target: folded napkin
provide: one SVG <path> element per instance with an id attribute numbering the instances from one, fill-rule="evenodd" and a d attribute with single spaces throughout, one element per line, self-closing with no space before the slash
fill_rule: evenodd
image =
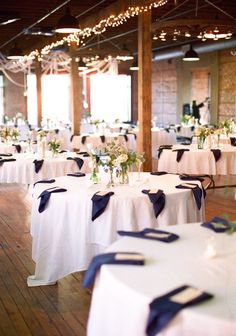
<path id="1" fill-rule="evenodd" d="M 60 150 L 59 152 L 60 154 L 68 152 L 67 150 Z"/>
<path id="2" fill-rule="evenodd" d="M 54 131 L 56 135 L 57 134 L 59 133 L 59 129 L 55 129 Z"/>
<path id="3" fill-rule="evenodd" d="M 180 132 L 181 128 L 181 126 L 177 126 L 176 128 L 177 132 Z"/>
<path id="4" fill-rule="evenodd" d="M 164 149 L 170 149 L 168 150 L 172 149 L 172 145 L 161 145 L 158 150 L 158 159 L 159 159 Z"/>
<path id="5" fill-rule="evenodd" d="M 84 144 L 85 144 L 87 137 L 88 136 L 82 136 L 81 139 L 81 143 Z"/>
<path id="6" fill-rule="evenodd" d="M 157 175 L 158 176 L 168 174 L 168 172 L 162 171 L 158 172 L 152 172 L 149 174 L 153 175 Z"/>
<path id="7" fill-rule="evenodd" d="M 158 189 L 160 190 L 157 189 L 153 190 L 142 190 L 143 193 L 148 195 L 149 199 L 153 205 L 154 212 L 155 214 L 156 219 L 158 216 L 164 208 L 165 204 L 165 195 L 163 191 L 164 190 Z"/>
<path id="8" fill-rule="evenodd" d="M 203 182 L 204 180 L 205 179 L 199 176 L 194 175 L 196 176 L 194 176 L 186 174 L 181 174 L 180 176 L 179 174 L 179 178 L 182 180 L 187 181 L 198 181 Z"/>
<path id="9" fill-rule="evenodd" d="M 102 143 L 105 143 L 105 137 L 106 136 L 102 135 L 100 137 Z"/>
<path id="10" fill-rule="evenodd" d="M 123 134 L 123 136 L 126 142 L 128 142 L 128 138 L 127 134 Z"/>
<path id="11" fill-rule="evenodd" d="M 0 157 L 9 157 L 13 155 L 9 153 L 0 153 Z"/>
<path id="12" fill-rule="evenodd" d="M 111 196 L 114 195 L 114 192 L 98 192 L 94 194 L 91 199 L 93 204 L 92 205 L 92 222 L 104 212 L 109 201 Z"/>
<path id="13" fill-rule="evenodd" d="M 80 170 L 82 168 L 84 161 L 84 160 L 78 157 L 67 157 L 67 160 L 74 160 L 77 164 Z"/>
<path id="14" fill-rule="evenodd" d="M 77 172 L 73 173 L 68 173 L 67 176 L 81 177 L 85 176 L 85 173 Z"/>
<path id="15" fill-rule="evenodd" d="M 230 137 L 230 142 L 232 146 L 236 146 L 236 138 L 234 137 Z"/>
<path id="16" fill-rule="evenodd" d="M 44 163 L 44 159 L 40 160 L 35 159 L 33 162 L 35 166 L 35 173 L 38 173 L 42 167 L 43 163 Z"/>
<path id="17" fill-rule="evenodd" d="M 127 252 L 110 252 L 112 253 L 108 253 L 100 254 L 94 257 L 91 262 L 88 269 L 85 274 L 83 281 L 83 287 L 87 287 L 93 283 L 96 276 L 96 273 L 100 270 L 101 266 L 105 264 L 122 265 L 136 265 L 140 266 L 144 265 L 145 260 L 143 255 L 139 253 Z"/>
<path id="18" fill-rule="evenodd" d="M 189 307 L 205 301 L 212 298 L 213 295 L 188 285 L 184 285 L 166 294 L 155 299 L 150 303 L 149 308 L 149 314 L 147 323 L 146 332 L 148 336 L 156 336 L 162 329 L 166 327 L 171 320 L 175 317 L 178 312 L 186 307 Z"/>
<path id="19" fill-rule="evenodd" d="M 192 132 L 195 130 L 195 126 L 191 126 L 191 128 L 190 128 Z"/>
<path id="20" fill-rule="evenodd" d="M 0 166 L 2 166 L 4 162 L 9 162 L 16 161 L 16 159 L 14 158 L 6 158 L 4 159 L 0 159 Z"/>
<path id="21" fill-rule="evenodd" d="M 180 162 L 181 159 L 185 151 L 189 151 L 189 149 L 175 149 L 171 151 L 176 152 L 177 152 L 176 161 L 179 162 Z"/>
<path id="22" fill-rule="evenodd" d="M 216 216 L 211 220 L 209 222 L 205 222 L 200 225 L 202 226 L 212 230 L 217 233 L 222 233 L 229 229 L 230 226 L 228 221 L 225 219 Z"/>
<path id="23" fill-rule="evenodd" d="M 41 180 L 34 183 L 34 186 L 39 183 L 43 183 L 50 184 L 55 182 L 55 179 L 50 179 L 48 180 Z"/>
<path id="24" fill-rule="evenodd" d="M 71 143 L 75 135 L 71 135 L 70 140 Z"/>
<path id="25" fill-rule="evenodd" d="M 80 155 L 84 155 L 89 153 L 86 151 L 78 151 L 80 152 L 76 152 L 76 154 Z"/>
<path id="26" fill-rule="evenodd" d="M 196 184 L 192 183 L 182 183 L 184 184 L 180 184 L 176 186 L 175 187 L 175 188 L 180 189 L 191 189 L 195 199 L 196 204 L 199 210 L 201 209 L 202 201 L 201 202 L 203 192 L 201 188 Z"/>
<path id="27" fill-rule="evenodd" d="M 21 145 L 17 144 L 12 144 L 12 147 L 13 145 L 16 149 L 17 153 L 20 153 L 22 148 L 21 149 Z"/>
<path id="28" fill-rule="evenodd" d="M 221 155 L 221 150 L 219 149 L 211 149 L 211 151 L 213 154 L 216 162 L 220 159 Z"/>
<path id="29" fill-rule="evenodd" d="M 143 230 L 138 232 L 130 231 L 117 231 L 118 234 L 122 236 L 129 236 L 139 238 L 154 240 L 156 240 L 168 243 L 172 242 L 178 239 L 180 237 L 177 235 L 166 231 L 153 229 L 149 228 L 147 228 Z"/>
<path id="30" fill-rule="evenodd" d="M 169 128 L 165 128 L 165 131 L 169 133 L 170 131 L 170 129 Z"/>
<path id="31" fill-rule="evenodd" d="M 66 192 L 68 190 L 63 188 L 57 187 L 53 187 L 45 190 L 40 194 L 38 198 L 40 198 L 40 202 L 38 210 L 40 213 L 44 211 L 48 202 L 50 198 L 52 193 Z"/>

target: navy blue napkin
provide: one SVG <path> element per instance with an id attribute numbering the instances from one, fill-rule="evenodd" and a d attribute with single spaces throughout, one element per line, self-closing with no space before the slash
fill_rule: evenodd
<path id="1" fill-rule="evenodd" d="M 80 170 L 82 168 L 84 161 L 84 160 L 78 157 L 67 157 L 67 160 L 74 160 L 77 164 Z"/>
<path id="2" fill-rule="evenodd" d="M 76 154 L 80 155 L 84 155 L 89 153 L 86 151 L 78 151 L 80 152 L 76 152 Z"/>
<path id="3" fill-rule="evenodd" d="M 159 159 L 161 155 L 163 150 L 166 149 L 170 149 L 168 150 L 172 149 L 172 145 L 161 145 L 158 150 L 158 159 Z"/>
<path id="4" fill-rule="evenodd" d="M 127 134 L 123 134 L 123 136 L 126 142 L 128 142 L 128 138 Z"/>
<path id="5" fill-rule="evenodd" d="M 102 135 L 100 137 L 102 143 L 105 143 L 105 137 L 106 136 Z"/>
<path id="6" fill-rule="evenodd" d="M 216 216 L 211 220 L 209 222 L 205 222 L 200 225 L 204 227 L 205 227 L 212 230 L 217 233 L 222 233 L 229 229 L 229 222 L 225 219 Z"/>
<path id="7" fill-rule="evenodd" d="M 158 172 L 152 172 L 149 174 L 154 175 L 160 176 L 163 175 L 167 174 L 169 173 L 164 171 L 160 171 Z"/>
<path id="8" fill-rule="evenodd" d="M 73 173 L 68 173 L 67 176 L 81 177 L 85 176 L 85 173 L 77 172 Z"/>
<path id="9" fill-rule="evenodd" d="M 177 152 L 176 161 L 179 162 L 180 162 L 181 159 L 185 151 L 189 151 L 189 149 L 176 149 L 171 151 L 176 152 Z"/>
<path id="10" fill-rule="evenodd" d="M 186 307 L 189 307 L 205 301 L 212 298 L 214 296 L 206 292 L 196 290 L 196 296 L 186 302 L 182 303 L 174 297 L 175 295 L 190 289 L 194 287 L 188 285 L 184 285 L 168 293 L 153 300 L 149 305 L 149 313 L 147 325 L 146 332 L 148 336 L 156 336 L 162 329 L 166 327 L 171 320 L 175 317 L 178 312 Z"/>
<path id="11" fill-rule="evenodd" d="M 94 257 L 91 262 L 88 269 L 85 274 L 83 281 L 83 287 L 87 287 L 93 283 L 95 279 L 96 275 L 96 273 L 100 270 L 101 266 L 105 264 L 122 265 L 136 265 L 140 266 L 144 265 L 144 258 L 142 254 L 131 252 L 110 252 L 112 253 L 108 253 L 100 254 Z M 123 258 L 119 258 L 119 256 L 123 256 Z"/>
<path id="12" fill-rule="evenodd" d="M 236 146 L 236 138 L 234 137 L 230 137 L 230 142 L 232 146 Z"/>
<path id="13" fill-rule="evenodd" d="M 35 173 L 38 173 L 40 170 L 44 162 L 44 159 L 40 160 L 35 159 L 33 162 L 35 166 Z"/>
<path id="14" fill-rule="evenodd" d="M 0 153 L 0 157 L 11 157 L 12 155 L 13 154 L 7 153 Z"/>
<path id="15" fill-rule="evenodd" d="M 165 130 L 168 134 L 170 131 L 170 129 L 169 128 L 165 128 Z"/>
<path id="16" fill-rule="evenodd" d="M 82 136 L 81 139 L 81 143 L 84 144 L 85 144 L 87 137 L 88 136 Z"/>
<path id="17" fill-rule="evenodd" d="M 180 132 L 181 128 L 181 126 L 177 126 L 176 128 L 177 132 Z"/>
<path id="18" fill-rule="evenodd" d="M 4 162 L 9 162 L 16 161 L 16 159 L 14 158 L 6 158 L 4 159 L 0 159 L 0 166 L 2 166 Z"/>
<path id="19" fill-rule="evenodd" d="M 71 143 L 75 135 L 71 135 L 70 140 Z"/>
<path id="20" fill-rule="evenodd" d="M 154 212 L 155 214 L 156 219 L 158 216 L 164 208 L 165 204 L 165 195 L 163 191 L 163 190 L 160 189 L 156 192 L 158 193 L 150 193 L 150 190 L 142 190 L 143 193 L 148 195 L 149 199 L 153 205 Z"/>
<path id="21" fill-rule="evenodd" d="M 184 181 L 198 181 L 203 182 L 204 180 L 205 179 L 199 176 L 194 176 L 186 174 L 182 174 L 178 176 L 180 177 L 179 178 Z"/>
<path id="22" fill-rule="evenodd" d="M 201 202 L 203 192 L 201 188 L 196 184 L 190 183 L 185 183 L 187 184 L 182 184 L 175 186 L 175 188 L 180 189 L 191 189 L 195 199 L 196 204 L 199 210 L 201 209 L 202 201 Z"/>
<path id="23" fill-rule="evenodd" d="M 146 239 L 155 240 L 168 243 L 172 242 L 178 239 L 180 237 L 177 235 L 166 231 L 153 229 L 149 228 L 147 228 L 143 230 L 138 232 L 130 231 L 117 231 L 117 233 L 121 236 L 129 236 L 133 237 Z"/>
<path id="24" fill-rule="evenodd" d="M 44 211 L 48 202 L 50 198 L 52 193 L 65 192 L 67 191 L 67 189 L 56 187 L 52 187 L 52 188 L 44 190 L 39 196 L 38 198 L 40 198 L 40 202 L 38 210 L 40 213 Z"/>
<path id="25" fill-rule="evenodd" d="M 191 126 L 191 128 L 190 128 L 192 132 L 195 130 L 195 126 Z"/>
<path id="26" fill-rule="evenodd" d="M 214 156 L 216 162 L 220 159 L 221 155 L 221 150 L 219 149 L 211 149 L 212 152 Z"/>
<path id="27" fill-rule="evenodd" d="M 57 134 L 59 133 L 59 129 L 55 129 L 54 131 L 56 135 Z"/>
<path id="28" fill-rule="evenodd" d="M 39 183 L 43 183 L 50 184 L 55 182 L 55 179 L 50 179 L 48 180 L 41 180 L 34 183 L 34 186 Z"/>
<path id="29" fill-rule="evenodd" d="M 111 196 L 114 195 L 114 192 L 108 192 L 104 195 L 99 195 L 98 193 L 100 192 L 98 192 L 94 194 L 91 199 L 93 204 L 92 205 L 92 222 L 104 212 L 109 201 Z"/>
<path id="30" fill-rule="evenodd" d="M 59 150 L 60 155 L 61 153 L 65 153 L 69 151 L 66 150 Z"/>
<path id="31" fill-rule="evenodd" d="M 17 153 L 20 153 L 22 148 L 21 149 L 21 145 L 17 144 L 12 144 L 12 147 L 13 145 L 16 149 Z"/>

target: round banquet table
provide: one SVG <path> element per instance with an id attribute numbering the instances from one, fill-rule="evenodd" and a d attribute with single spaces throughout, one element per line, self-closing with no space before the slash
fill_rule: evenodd
<path id="1" fill-rule="evenodd" d="M 186 174 L 194 174 L 221 175 L 225 175 L 236 174 L 236 147 L 229 145 L 221 145 L 219 149 L 221 150 L 221 158 L 216 162 L 213 154 L 210 149 L 197 149 L 196 145 L 185 146 L 179 145 L 175 145 L 172 149 L 177 149 L 186 148 L 190 150 L 184 153 L 179 163 L 176 161 L 176 157 L 177 153 L 170 150 L 164 149 L 159 158 L 158 163 L 158 171 L 165 171 L 169 173 Z"/>
<path id="2" fill-rule="evenodd" d="M 84 161 L 81 171 L 78 166 L 74 160 L 67 160 L 67 157 L 75 157 L 75 153 L 71 152 L 67 152 L 58 155 L 58 157 L 46 157 L 42 166 L 38 173 L 35 172 L 35 167 L 33 162 L 35 159 L 39 160 L 36 154 L 29 153 L 25 153 L 15 154 L 8 158 L 15 158 L 17 161 L 8 162 L 4 162 L 0 167 L 0 183 L 13 183 L 32 184 L 40 180 L 45 179 L 51 179 L 58 176 L 63 176 L 69 173 L 80 171 L 86 173 L 90 171 L 88 164 L 88 157 L 84 157 L 80 156 Z"/>
<path id="3" fill-rule="evenodd" d="M 171 322 L 157 335 L 168 336 L 232 336 L 236 335 L 236 307 L 235 302 L 236 290 L 235 286 L 236 278 L 236 272 L 234 267 L 236 260 L 236 235 L 218 234 L 195 223 L 168 227 L 168 231 L 178 234 L 180 238 L 176 241 L 168 244 L 157 241 L 127 237 L 122 238 L 108 248 L 106 252 L 138 252 L 145 255 L 145 266 L 111 265 L 103 265 L 97 275 L 93 292 L 88 323 L 87 336 L 94 336 L 100 335 L 107 336 L 146 336 L 145 330 L 149 311 L 149 305 L 152 300 L 184 284 L 191 285 L 214 295 L 214 298 L 201 304 L 181 310 Z M 214 244 L 217 254 L 215 258 L 210 258 L 205 255 L 208 244 Z"/>
<path id="4" fill-rule="evenodd" d="M 82 150 L 87 150 L 87 145 L 91 145 L 94 149 L 94 147 L 106 145 L 106 143 L 116 140 L 116 139 L 121 143 L 128 149 L 135 151 L 136 151 L 137 147 L 136 142 L 136 138 L 135 134 L 129 134 L 125 135 L 116 133 L 113 133 L 109 134 L 104 134 L 105 139 L 104 143 L 102 142 L 101 137 L 103 135 L 95 134 L 85 134 L 80 136 L 74 135 L 71 142 L 71 146 L 72 150 L 74 148 Z M 82 143 L 82 137 L 86 135 L 86 139 L 84 143 Z M 126 138 L 127 136 L 127 140 L 126 142 Z"/>
<path id="5" fill-rule="evenodd" d="M 34 186 L 32 205 L 31 234 L 33 238 L 32 249 L 32 257 L 36 264 L 35 275 L 28 278 L 28 285 L 33 286 L 50 284 L 71 273 L 87 269 L 89 263 L 94 255 L 102 252 L 118 238 L 117 230 L 140 230 L 146 227 L 154 228 L 177 224 L 184 222 L 194 222 L 203 220 L 205 215 L 204 203 L 202 199 L 202 207 L 198 210 L 191 190 L 174 188 L 181 182 L 177 175 L 154 176 L 147 173 L 141 173 L 141 181 L 137 181 L 137 173 L 130 173 L 130 186 L 118 185 L 111 189 L 115 194 L 111 196 L 105 211 L 93 222 L 91 218 L 92 210 L 92 203 L 91 198 L 95 192 L 106 190 L 106 183 L 90 185 L 90 176 L 80 177 L 67 176 L 56 178 L 55 184 L 50 184 L 50 187 L 57 186 L 67 189 L 67 192 L 52 194 L 47 207 L 43 213 L 38 213 L 39 201 L 38 197 L 42 191 L 49 187 L 44 184 L 38 184 Z M 146 194 L 142 193 L 142 189 L 152 189 L 155 188 L 162 189 L 166 196 L 165 207 L 156 219 L 152 204 Z"/>

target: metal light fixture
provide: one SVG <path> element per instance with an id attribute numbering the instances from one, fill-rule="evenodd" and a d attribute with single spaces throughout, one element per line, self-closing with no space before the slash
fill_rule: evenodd
<path id="1" fill-rule="evenodd" d="M 23 58 L 23 53 L 22 49 L 18 47 L 17 43 L 15 43 L 14 47 L 11 48 L 7 57 L 9 59 L 15 60 Z"/>
<path id="2" fill-rule="evenodd" d="M 189 49 L 185 54 L 183 58 L 184 61 L 198 61 L 199 59 L 199 57 L 197 53 L 193 48 L 191 44 Z"/>
<path id="3" fill-rule="evenodd" d="M 82 60 L 84 59 L 80 59 L 78 65 L 78 70 L 86 70 L 87 68 L 87 67 L 84 61 Z"/>
<path id="4" fill-rule="evenodd" d="M 65 15 L 61 17 L 61 18 L 58 22 L 56 27 L 55 32 L 60 33 L 68 34 L 73 33 L 79 32 L 80 30 L 79 26 L 78 21 L 75 17 L 71 15 L 69 7 L 67 7 L 66 10 Z"/>
<path id="5" fill-rule="evenodd" d="M 139 69 L 138 62 L 137 58 L 135 58 L 132 64 L 129 69 L 132 71 L 138 71 Z"/>

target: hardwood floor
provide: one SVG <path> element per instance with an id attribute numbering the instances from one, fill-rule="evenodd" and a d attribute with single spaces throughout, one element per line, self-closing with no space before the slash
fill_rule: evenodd
<path id="1" fill-rule="evenodd" d="M 67 336 L 74 335 L 81 336 L 86 335 L 86 326 L 91 296 L 90 291 L 82 288 L 81 283 L 83 274 L 77 273 L 66 277 L 59 281 L 57 285 L 28 288 L 26 282 L 27 275 L 34 273 L 34 263 L 31 258 L 31 238 L 29 230 L 30 224 L 30 198 L 27 189 L 15 184 L 1 184 L 0 189 L 0 335 L 19 336 L 35 335 L 38 336 L 51 335 L 60 335 Z M 220 189 L 216 188 L 207 191 L 207 195 L 205 200 L 206 208 L 206 218 L 209 219 L 216 215 L 220 216 L 227 212 L 230 218 L 236 220 L 236 203 L 235 196 L 236 188 L 226 188 Z M 216 184 L 236 184 L 236 177 L 221 178 L 216 179 Z"/>

